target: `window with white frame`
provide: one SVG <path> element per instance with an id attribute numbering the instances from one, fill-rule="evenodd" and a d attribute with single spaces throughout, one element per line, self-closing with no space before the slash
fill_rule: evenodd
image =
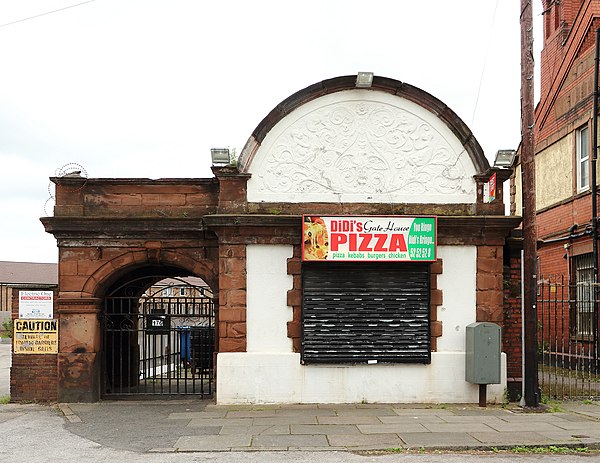
<path id="1" fill-rule="evenodd" d="M 577 157 L 577 191 L 580 192 L 589 189 L 589 178 L 590 174 L 589 157 L 588 126 L 585 126 L 576 131 Z"/>
<path id="2" fill-rule="evenodd" d="M 574 258 L 575 281 L 576 285 L 575 291 L 576 297 L 576 331 L 578 336 L 588 336 L 592 335 L 593 316 L 594 304 L 594 283 L 593 254 L 589 253 L 576 256 Z"/>

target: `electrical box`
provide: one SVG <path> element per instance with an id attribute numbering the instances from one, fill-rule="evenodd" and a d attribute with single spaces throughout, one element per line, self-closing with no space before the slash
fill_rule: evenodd
<path id="1" fill-rule="evenodd" d="M 499 384 L 501 381 L 501 328 L 497 324 L 486 322 L 477 322 L 466 326 L 466 381 L 476 384 Z"/>

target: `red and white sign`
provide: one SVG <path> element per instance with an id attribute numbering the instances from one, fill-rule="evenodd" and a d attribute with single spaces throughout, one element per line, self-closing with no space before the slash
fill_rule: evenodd
<path id="1" fill-rule="evenodd" d="M 436 217 L 382 216 L 356 216 L 352 217 L 330 216 L 314 216 L 304 215 L 303 220 L 303 248 L 302 257 L 305 261 L 436 261 Z"/>
<path id="2" fill-rule="evenodd" d="M 494 201 L 496 197 L 497 181 L 497 175 L 495 172 L 490 178 L 488 184 L 489 182 L 489 201 L 490 203 Z"/>
<path id="3" fill-rule="evenodd" d="M 53 291 L 19 291 L 19 319 L 53 319 Z"/>

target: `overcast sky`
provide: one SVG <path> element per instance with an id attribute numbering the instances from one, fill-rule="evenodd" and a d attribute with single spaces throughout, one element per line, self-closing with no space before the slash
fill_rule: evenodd
<path id="1" fill-rule="evenodd" d="M 39 217 L 52 214 L 48 178 L 70 162 L 82 165 L 89 177 L 210 177 L 210 147 L 230 146 L 239 152 L 255 127 L 274 106 L 294 92 L 324 79 L 366 71 L 403 81 L 425 90 L 451 107 L 469 126 L 492 164 L 497 149 L 516 149 L 520 139 L 520 45 L 519 0 L 390 0 L 218 1 L 182 0 L 95 0 L 75 6 L 78 0 L 0 0 L 0 220 L 0 260 L 43 262 L 57 262 L 57 248 L 53 236 L 45 233 Z M 535 2 L 535 33 L 540 35 L 540 0 Z"/>

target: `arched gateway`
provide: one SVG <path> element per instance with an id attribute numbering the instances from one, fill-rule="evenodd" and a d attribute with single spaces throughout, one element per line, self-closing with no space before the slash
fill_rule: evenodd
<path id="1" fill-rule="evenodd" d="M 55 310 L 60 321 L 60 348 L 55 360 L 59 401 L 95 400 L 119 387 L 137 386 L 149 369 L 132 365 L 155 351 L 139 352 L 147 337 L 160 336 L 174 347 L 179 313 L 149 313 L 140 308 L 140 298 L 160 278 L 199 276 L 213 292 L 215 308 L 216 398 L 219 403 L 306 402 L 477 402 L 477 387 L 464 381 L 465 325 L 477 321 L 503 322 L 502 255 L 506 237 L 519 221 L 503 215 L 502 184 L 507 172 L 491 169 L 472 133 L 447 106 L 422 90 L 394 80 L 375 77 L 370 88 L 357 88 L 355 75 L 323 81 L 296 93 L 277 106 L 256 128 L 241 154 L 238 164 L 213 168 L 214 178 L 168 180 L 55 178 L 57 199 L 54 216 L 41 220 L 58 241 L 60 286 Z M 128 323 L 134 314 L 137 319 L 116 341 L 107 320 L 116 314 Z M 483 187 L 495 173 L 499 184 L 495 202 L 484 201 Z M 490 396 L 499 399 L 506 385 L 505 362 L 501 384 L 491 389 Z M 153 316 L 166 334 L 154 335 L 146 324 Z M 119 297 L 129 297 L 125 311 L 117 311 L 114 305 Z M 120 370 L 115 367 L 125 361 L 131 366 Z M 130 296 L 119 293 L 137 288 Z"/>

